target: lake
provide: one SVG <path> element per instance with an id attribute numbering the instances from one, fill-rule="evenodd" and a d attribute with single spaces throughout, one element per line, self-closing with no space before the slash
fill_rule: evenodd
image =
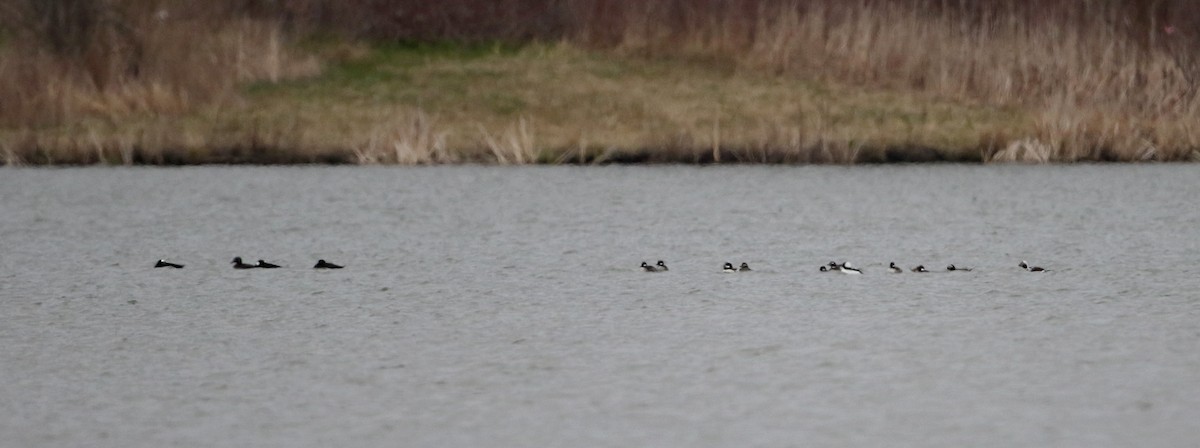
<path id="1" fill-rule="evenodd" d="M 477 447 L 960 446 L 1189 446 L 1200 434 L 1200 170 L 1197 165 L 1151 165 L 766 167 L 762 166 L 452 167 L 257 167 L 0 169 L 0 445 L 27 447 L 257 446 L 262 447 L 387 446 Z M 233 256 L 282 264 L 283 269 L 232 270 Z M 852 261 L 865 275 L 818 272 L 829 261 Z M 671 271 L 647 274 L 637 266 L 662 259 Z M 347 266 L 340 271 L 311 270 L 318 258 Z M 750 264 L 753 272 L 721 273 L 724 262 Z M 185 269 L 151 269 L 159 258 L 185 264 Z M 1033 274 L 1016 267 L 1022 259 L 1051 271 Z M 892 261 L 906 268 L 903 274 L 886 273 Z M 944 272 L 951 262 L 972 272 Z M 933 273 L 910 273 L 920 263 Z"/>

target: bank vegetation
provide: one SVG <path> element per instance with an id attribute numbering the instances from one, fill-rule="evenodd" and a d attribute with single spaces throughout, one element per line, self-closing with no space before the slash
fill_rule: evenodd
<path id="1" fill-rule="evenodd" d="M 609 0 L 345 0 L 223 0 L 208 2 L 157 0 L 0 0 L 0 160 L 7 164 L 358 163 L 364 164 L 495 163 L 858 163 L 904 161 L 1035 162 L 1112 161 L 1186 161 L 1199 159 L 1200 5 L 1180 0 L 980 1 L 912 0 L 719 0 L 640 2 Z"/>

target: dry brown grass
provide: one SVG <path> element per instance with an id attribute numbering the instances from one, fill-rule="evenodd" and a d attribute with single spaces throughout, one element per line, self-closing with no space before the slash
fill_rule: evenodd
<path id="1" fill-rule="evenodd" d="M 457 156 L 447 150 L 445 134 L 438 130 L 436 120 L 421 111 L 400 113 L 391 121 L 369 132 L 367 142 L 354 150 L 357 164 L 393 164 L 408 165 L 442 163 L 452 163 L 458 161 Z"/>
<path id="2" fill-rule="evenodd" d="M 136 115 L 179 115 L 204 105 L 228 104 L 237 100 L 238 86 L 248 82 L 311 76 L 320 71 L 317 59 L 291 51 L 278 21 L 215 16 L 195 5 L 179 2 L 175 9 L 152 2 L 131 0 L 100 3 L 77 0 L 30 1 L 8 4 L 6 25 L 19 37 L 0 47 L 0 97 L 5 98 L 5 107 L 0 109 L 0 126 L 35 129 L 49 126 L 70 125 L 90 119 L 117 121 Z M 92 14 L 91 25 L 70 27 L 39 26 L 51 14 Z M 60 5 L 61 10 L 41 11 L 39 4 Z M 57 37 L 65 33 L 81 34 L 75 38 Z M 79 10 L 72 4 L 95 5 Z"/>

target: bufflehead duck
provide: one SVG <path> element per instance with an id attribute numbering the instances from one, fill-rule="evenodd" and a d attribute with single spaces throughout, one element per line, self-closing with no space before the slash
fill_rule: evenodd
<path id="1" fill-rule="evenodd" d="M 260 259 L 255 266 L 259 268 L 264 268 L 269 269 L 278 268 L 281 266 L 270 263 L 264 261 L 264 260 Z"/>
<path id="2" fill-rule="evenodd" d="M 723 272 L 728 273 L 733 273 L 738 271 L 733 267 L 731 263 L 725 262 L 723 268 Z"/>
<path id="3" fill-rule="evenodd" d="M 313 269 L 342 269 L 344 266 L 333 264 L 328 262 L 323 259 L 319 259 Z"/>
<path id="4" fill-rule="evenodd" d="M 660 271 L 656 267 L 649 264 L 647 262 L 643 261 L 641 265 L 641 269 L 642 268 L 647 272 L 656 272 Z"/>
<path id="5" fill-rule="evenodd" d="M 961 271 L 968 272 L 974 270 L 971 268 L 959 268 L 952 264 L 951 264 L 946 267 L 947 271 Z"/>
<path id="6" fill-rule="evenodd" d="M 742 262 L 739 268 L 739 271 L 751 271 L 751 269 L 746 262 Z"/>
<path id="7" fill-rule="evenodd" d="M 657 269 L 658 269 L 662 271 L 669 271 L 668 267 L 666 266 L 664 261 L 663 260 L 659 260 L 656 264 Z"/>
<path id="8" fill-rule="evenodd" d="M 902 273 L 903 271 L 902 269 L 896 266 L 894 262 L 890 262 L 889 267 L 889 271 L 892 273 Z"/>
<path id="9" fill-rule="evenodd" d="M 155 264 L 154 268 L 160 268 L 167 267 L 179 269 L 184 267 L 183 265 L 172 263 L 161 259 Z"/>
<path id="10" fill-rule="evenodd" d="M 830 270 L 826 265 L 823 265 L 819 267 L 820 272 L 831 272 L 831 268 Z"/>
<path id="11" fill-rule="evenodd" d="M 244 263 L 241 257 L 235 257 L 231 262 L 235 269 L 246 269 L 257 268 L 258 266 L 253 265 Z"/>
<path id="12" fill-rule="evenodd" d="M 1042 272 L 1047 270 L 1041 267 L 1031 266 L 1025 261 L 1023 260 L 1019 263 L 1019 267 L 1020 267 L 1030 272 Z"/>
<path id="13" fill-rule="evenodd" d="M 862 274 L 862 270 L 852 267 L 849 262 L 843 262 L 839 267 L 840 272 L 847 274 Z"/>
<path id="14" fill-rule="evenodd" d="M 912 272 L 922 273 L 926 273 L 929 272 L 923 265 L 919 265 L 916 267 L 911 269 Z"/>

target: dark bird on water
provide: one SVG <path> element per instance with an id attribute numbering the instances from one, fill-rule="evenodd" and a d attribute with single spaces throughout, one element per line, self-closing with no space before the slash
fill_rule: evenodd
<path id="1" fill-rule="evenodd" d="M 235 257 L 231 262 L 235 269 L 247 269 L 256 268 L 257 266 L 249 264 L 244 263 L 241 257 Z"/>
<path id="2" fill-rule="evenodd" d="M 184 265 L 168 262 L 162 259 L 159 259 L 153 268 L 160 268 L 167 267 L 179 269 L 184 267 Z"/>
<path id="3" fill-rule="evenodd" d="M 1047 270 L 1043 268 L 1035 266 L 1030 266 L 1026 261 L 1022 260 L 1018 266 L 1030 272 L 1043 272 Z"/>
<path id="4" fill-rule="evenodd" d="M 334 264 L 330 263 L 323 259 L 319 259 L 313 269 L 342 269 L 344 266 Z"/>
<path id="5" fill-rule="evenodd" d="M 278 268 L 281 266 L 270 263 L 263 261 L 265 260 L 259 259 L 256 264 L 255 267 L 269 269 Z"/>

